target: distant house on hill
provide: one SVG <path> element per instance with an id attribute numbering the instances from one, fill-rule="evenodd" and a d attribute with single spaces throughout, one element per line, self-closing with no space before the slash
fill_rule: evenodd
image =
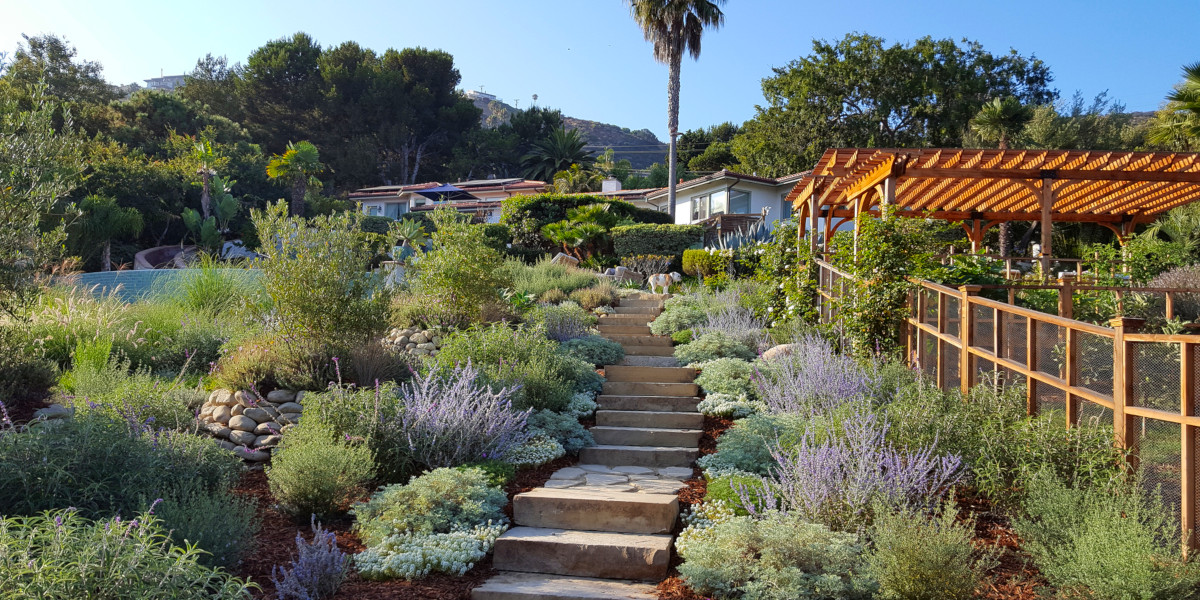
<path id="1" fill-rule="evenodd" d="M 144 79 L 147 89 L 172 92 L 177 88 L 183 86 L 186 80 L 186 75 L 180 74 L 181 75 L 161 76 L 156 78 Z"/>
<path id="2" fill-rule="evenodd" d="M 512 196 L 544 193 L 551 187 L 544 182 L 519 178 L 495 179 L 469 180 L 446 184 L 435 182 L 396 186 L 382 186 L 359 189 L 349 195 L 349 200 L 361 203 L 365 214 L 396 219 L 407 213 L 431 211 L 437 206 L 448 205 L 463 213 L 471 214 L 478 222 L 499 223 L 501 200 Z"/>
<path id="3" fill-rule="evenodd" d="M 752 222 L 764 217 L 769 227 L 775 220 L 785 220 L 791 216 L 791 204 L 784 199 L 804 173 L 798 173 L 776 178 L 744 174 L 726 170 L 722 170 L 711 174 L 677 184 L 675 224 L 710 224 L 723 222 L 740 226 L 741 222 Z M 646 195 L 645 201 L 652 209 L 668 212 L 668 188 L 660 188 Z"/>

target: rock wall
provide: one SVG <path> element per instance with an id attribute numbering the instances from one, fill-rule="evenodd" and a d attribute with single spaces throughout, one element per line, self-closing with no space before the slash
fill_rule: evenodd
<path id="1" fill-rule="evenodd" d="M 271 450 L 279 444 L 283 432 L 300 422 L 303 409 L 302 402 L 304 393 L 287 390 L 274 390 L 264 398 L 251 391 L 233 391 L 226 389 L 219 389 L 212 392 L 202 407 L 198 416 L 202 430 L 217 438 L 218 444 L 248 461 L 259 462 L 269 458 Z"/>

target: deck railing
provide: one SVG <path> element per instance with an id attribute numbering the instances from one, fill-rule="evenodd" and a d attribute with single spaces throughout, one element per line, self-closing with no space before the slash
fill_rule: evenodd
<path id="1" fill-rule="evenodd" d="M 909 296 L 907 317 L 902 333 L 909 362 L 945 390 L 967 390 L 986 374 L 993 374 L 1003 383 L 1024 385 L 1028 414 L 1050 413 L 1067 428 L 1084 423 L 1112 424 L 1117 444 L 1130 452 L 1131 462 L 1141 470 L 1143 484 L 1158 490 L 1180 517 L 1181 532 L 1193 532 L 1200 521 L 1200 465 L 1195 454 L 1200 443 L 1200 413 L 1195 402 L 1200 388 L 1200 335 L 1141 334 L 1142 319 L 1120 317 L 1103 326 L 1049 314 L 978 296 L 983 286 L 950 287 L 920 280 Z M 839 301 L 853 277 L 817 258 L 818 285 L 817 312 L 824 323 L 836 319 Z M 1190 548 L 1199 548 L 1195 534 L 1189 539 Z"/>

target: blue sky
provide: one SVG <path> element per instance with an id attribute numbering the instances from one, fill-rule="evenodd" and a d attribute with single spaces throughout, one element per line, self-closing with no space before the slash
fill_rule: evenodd
<path id="1" fill-rule="evenodd" d="M 210 52 L 238 62 L 267 40 L 305 30 L 327 47 L 350 39 L 370 48 L 421 46 L 444 49 L 454 55 L 466 89 L 480 89 L 525 108 L 537 93 L 540 105 L 558 108 L 573 116 L 651 130 L 664 138 L 666 68 L 656 63 L 621 0 L 443 0 L 436 2 L 365 0 L 267 2 L 252 0 L 187 3 L 168 0 L 0 0 L 0 48 L 12 52 L 23 34 L 55 33 L 67 37 L 85 58 L 101 61 L 111 82 L 128 83 L 159 75 L 190 71 L 198 57 Z M 994 53 L 1014 48 L 1024 54 L 1035 54 L 1051 65 L 1057 87 L 1067 98 L 1077 89 L 1089 97 L 1104 90 L 1132 110 L 1154 110 L 1178 78 L 1182 64 L 1200 60 L 1195 34 L 1200 23 L 1200 3 L 1195 0 L 1053 0 L 1004 2 L 859 0 L 852 3 L 775 0 L 731 0 L 726 6 L 727 23 L 723 29 L 705 34 L 700 62 L 685 61 L 682 73 L 681 130 L 750 118 L 761 99 L 760 81 L 776 68 L 810 52 L 812 38 L 835 39 L 855 30 L 903 42 L 926 36 L 976 39 Z"/>

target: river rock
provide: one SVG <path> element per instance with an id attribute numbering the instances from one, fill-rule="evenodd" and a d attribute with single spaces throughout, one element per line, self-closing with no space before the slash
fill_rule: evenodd
<path id="1" fill-rule="evenodd" d="M 417 347 L 421 347 L 422 344 L 429 342 L 429 338 L 423 333 L 418 333 L 410 337 L 410 342 L 417 345 Z"/>
<path id="2" fill-rule="evenodd" d="M 271 434 L 269 435 L 261 435 L 256 438 L 252 446 L 256 448 L 267 447 L 273 447 L 279 444 L 282 436 L 275 434 Z"/>
<path id="3" fill-rule="evenodd" d="M 228 423 L 233 414 L 230 406 L 222 405 L 216 406 L 212 414 L 213 422 Z"/>
<path id="4" fill-rule="evenodd" d="M 217 407 L 209 404 L 205 404 L 202 408 L 198 416 L 203 420 L 208 420 L 211 416 L 214 411 Z"/>
<path id="5" fill-rule="evenodd" d="M 239 404 L 231 407 L 231 416 L 238 416 L 243 414 L 245 407 Z"/>
<path id="6" fill-rule="evenodd" d="M 300 422 L 301 414 L 299 413 L 282 413 L 276 422 L 282 423 L 286 425 L 293 424 L 297 424 Z"/>
<path id="7" fill-rule="evenodd" d="M 417 349 L 425 350 L 430 351 L 437 349 L 436 348 L 435 344 L 431 343 L 423 343 L 417 345 Z"/>
<path id="8" fill-rule="evenodd" d="M 231 429 L 218 423 L 210 423 L 205 425 L 204 429 L 217 438 L 228 438 L 231 431 Z"/>
<path id="9" fill-rule="evenodd" d="M 53 404 L 49 406 L 38 410 L 33 415 L 35 419 L 42 419 L 46 420 L 59 419 L 70 417 L 73 413 L 72 409 L 60 404 Z"/>
<path id="10" fill-rule="evenodd" d="M 407 344 L 411 341 L 409 336 L 405 335 L 406 336 L 401 336 L 393 340 L 393 345 L 398 345 L 402 346 Z"/>
<path id="11" fill-rule="evenodd" d="M 232 392 L 227 389 L 217 389 L 212 392 L 208 398 L 207 403 L 209 404 L 223 406 L 230 406 L 237 403 Z"/>
<path id="12" fill-rule="evenodd" d="M 305 396 L 310 392 L 303 391 L 299 391 L 296 395 L 294 402 L 303 405 Z"/>
<path id="13" fill-rule="evenodd" d="M 239 448 L 234 451 L 236 456 L 242 459 L 253 462 L 261 462 L 266 460 L 271 456 L 268 452 L 261 450 L 251 450 L 247 448 Z"/>
<path id="14" fill-rule="evenodd" d="M 405 345 L 405 349 L 410 351 L 416 348 L 417 344 L 411 342 Z"/>
<path id="15" fill-rule="evenodd" d="M 235 431 L 230 432 L 230 441 L 236 444 L 241 445 L 248 446 L 254 443 L 258 436 L 251 432 L 247 431 Z"/>
<path id="16" fill-rule="evenodd" d="M 217 440 L 217 444 L 222 448 L 231 451 L 238 447 L 230 441 L 221 439 L 223 440 Z"/>
<path id="17" fill-rule="evenodd" d="M 245 408 L 256 406 L 258 402 L 258 398 L 251 392 L 242 390 L 234 393 L 234 398 L 237 404 Z"/>
<path id="18" fill-rule="evenodd" d="M 231 429 L 248 432 L 252 432 L 254 430 L 258 423 L 251 418 L 244 415 L 232 416 L 228 424 Z"/>
<path id="19" fill-rule="evenodd" d="M 273 420 L 272 415 L 263 408 L 256 407 L 244 409 L 243 416 L 248 417 L 258 423 L 264 423 Z"/>
<path id="20" fill-rule="evenodd" d="M 301 413 L 303 409 L 301 405 L 297 403 L 293 402 L 289 402 L 281 405 L 278 408 L 279 413 L 283 414 L 292 413 Z"/>
<path id="21" fill-rule="evenodd" d="M 294 401 L 296 397 L 296 391 L 288 390 L 278 389 L 280 390 L 275 390 L 267 394 L 267 400 L 274 403 L 284 403 Z"/>

